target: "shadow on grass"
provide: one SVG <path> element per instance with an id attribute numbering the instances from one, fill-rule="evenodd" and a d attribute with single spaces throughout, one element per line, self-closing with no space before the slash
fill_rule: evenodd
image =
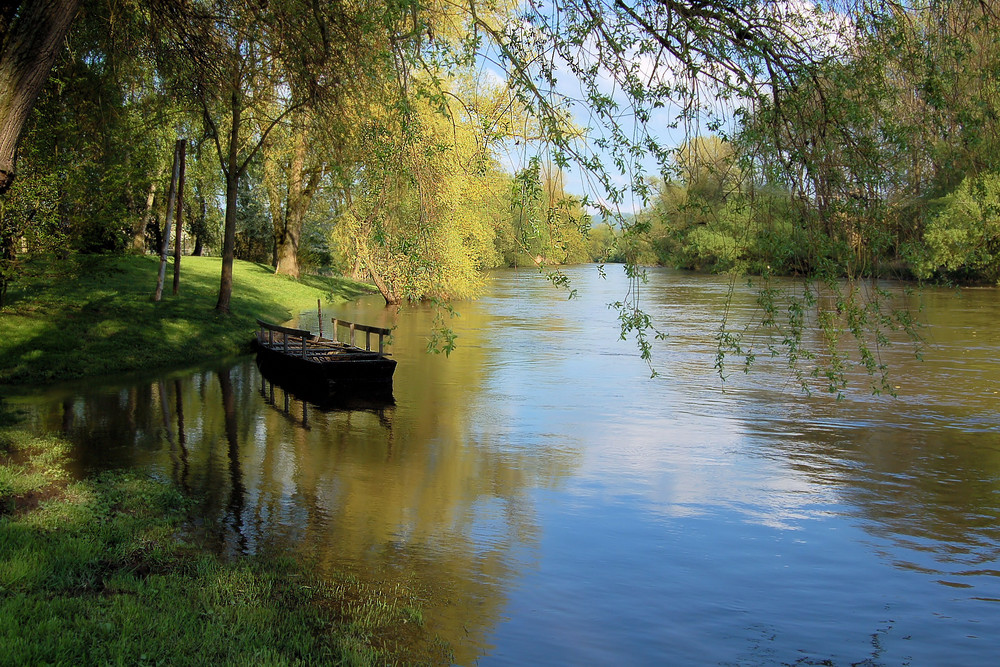
<path id="1" fill-rule="evenodd" d="M 184 257 L 179 295 L 170 294 L 171 266 L 163 301 L 152 302 L 159 262 L 155 257 L 112 257 L 94 256 L 28 263 L 9 304 L 1 313 L 9 335 L 0 344 L 0 384 L 40 384 L 52 381 L 127 372 L 138 369 L 187 365 L 214 358 L 228 357 L 248 351 L 258 318 L 281 323 L 314 306 L 316 299 L 331 301 L 353 299 L 367 292 L 366 286 L 344 279 L 310 276 L 300 281 L 274 275 L 269 267 L 239 262 L 234 267 L 234 285 L 230 316 L 216 312 L 221 259 Z"/>

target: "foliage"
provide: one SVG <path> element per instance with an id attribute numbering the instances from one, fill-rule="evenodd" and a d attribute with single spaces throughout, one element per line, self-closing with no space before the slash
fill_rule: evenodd
<path id="1" fill-rule="evenodd" d="M 172 145 L 162 126 L 157 126 L 164 103 L 155 87 L 149 62 L 142 60 L 142 48 L 136 48 L 135 35 L 126 33 L 135 26 L 120 25 L 123 31 L 108 35 L 104 31 L 110 10 L 99 3 L 87 3 L 69 41 L 33 111 L 30 128 L 23 140 L 22 151 L 26 179 L 55 182 L 47 189 L 48 205 L 57 211 L 61 230 L 73 248 L 85 252 L 120 252 L 128 245 L 136 219 L 143 214 L 144 196 L 159 165 Z M 27 185 L 39 193 L 38 183 Z"/>
<path id="2" fill-rule="evenodd" d="M 273 244 L 273 226 L 264 202 L 259 195 L 260 188 L 256 187 L 255 180 L 251 174 L 240 180 L 237 200 L 235 257 L 246 261 L 262 263 L 271 261 Z"/>
<path id="3" fill-rule="evenodd" d="M 586 237 L 591 223 L 590 217 L 584 213 L 580 198 L 568 194 L 564 187 L 564 173 L 550 162 L 546 164 L 543 172 L 541 159 L 537 156 L 530 158 L 527 166 L 516 173 L 511 184 L 510 221 L 497 229 L 496 245 L 505 266 L 532 265 L 543 267 L 549 265 L 575 264 L 590 261 Z"/>
<path id="4" fill-rule="evenodd" d="M 621 263 L 626 260 L 620 248 L 618 231 L 609 222 L 601 222 L 589 230 L 587 242 L 588 253 L 591 261 L 601 264 L 608 263 Z"/>
<path id="5" fill-rule="evenodd" d="M 366 157 L 358 166 L 356 178 L 346 191 L 345 202 L 335 235 L 342 253 L 355 259 L 376 283 L 388 303 L 427 298 L 465 298 L 475 295 L 484 283 L 484 270 L 497 265 L 494 244 L 494 231 L 506 213 L 503 201 L 495 195 L 505 180 L 476 129 L 482 126 L 475 110 L 465 106 L 441 109 L 434 105 L 447 101 L 428 92 L 405 101 L 410 106 L 405 124 L 394 118 L 371 118 L 361 135 Z M 436 85 L 447 91 L 447 84 L 440 79 Z"/>
<path id="6" fill-rule="evenodd" d="M 965 280 L 980 280 L 994 284 L 1000 283 L 1000 173 L 992 172 L 976 177 L 968 177 L 951 193 L 940 199 L 938 212 L 932 215 L 924 230 L 922 243 L 915 248 L 912 264 L 918 277 L 929 278 L 936 275 Z"/>
<path id="7" fill-rule="evenodd" d="M 299 260 L 372 278 L 387 301 L 474 296 L 484 283 L 484 270 L 498 264 L 560 264 L 595 257 L 755 275 L 796 274 L 826 282 L 915 274 L 960 281 L 994 282 L 988 212 L 976 219 L 965 184 L 998 172 L 1000 40 L 989 3 L 967 0 L 904 6 L 897 3 L 662 2 L 585 0 L 557 3 L 317 3 L 304 0 L 100 1 L 87 2 L 24 139 L 26 190 L 10 199 L 0 227 L 0 292 L 18 270 L 16 255 L 32 235 L 87 252 L 121 251 L 162 208 L 163 164 L 174 135 L 201 131 L 218 170 L 209 178 L 205 150 L 194 162 L 189 225 L 199 247 L 212 246 L 224 256 L 218 309 L 229 309 L 230 259 L 237 254 L 275 263 L 279 272 L 297 276 Z M 584 198 L 565 192 L 562 176 L 571 168 L 588 173 L 595 190 Z M 622 320 L 643 324 L 637 282 L 622 303 Z M 505 172 L 498 153 L 512 144 L 537 155 Z M 586 211 L 607 222 L 593 241 Z M 486 64 L 502 73 L 489 82 L 475 72 Z M 877 337 L 876 329 L 860 327 L 850 333 Z M 52 212 L 49 228 L 34 212 Z M 625 215 L 636 200 L 642 211 Z"/>
<path id="8" fill-rule="evenodd" d="M 22 250 L 53 251 L 65 247 L 65 232 L 60 228 L 58 212 L 58 178 L 52 174 L 41 174 L 31 178 L 20 177 L 0 201 L 0 308 L 4 305 L 9 287 L 21 273 L 23 261 L 19 260 Z M 22 152 L 31 155 L 30 150 Z"/>

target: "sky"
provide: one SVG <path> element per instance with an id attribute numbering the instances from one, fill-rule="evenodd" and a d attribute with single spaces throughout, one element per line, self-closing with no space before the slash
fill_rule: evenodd
<path id="1" fill-rule="evenodd" d="M 736 129 L 735 111 L 748 102 L 739 98 L 723 99 L 715 94 L 704 78 L 695 78 L 701 110 L 688 121 L 678 124 L 682 109 L 678 101 L 669 101 L 662 108 L 653 110 L 644 129 L 663 146 L 676 149 L 687 139 L 712 133 L 709 126 L 715 123 L 724 133 Z M 850 24 L 843 16 L 826 12 L 822 16 L 828 27 L 815 29 L 818 5 L 808 0 L 781 0 L 767 3 L 772 13 L 780 18 L 781 29 L 793 32 L 814 51 L 843 53 L 844 30 Z M 564 61 L 556 59 L 557 85 L 553 93 L 569 102 L 573 121 L 579 128 L 585 128 L 588 140 L 579 143 L 581 151 L 599 156 L 618 187 L 631 183 L 634 173 L 616 169 L 609 152 L 598 147 L 596 139 L 609 137 L 601 122 L 584 102 L 587 97 L 583 86 Z M 643 129 L 632 113 L 628 97 L 610 73 L 602 69 L 597 79 L 600 92 L 610 96 L 620 107 L 619 121 L 625 131 L 635 142 L 641 140 Z M 657 63 L 652 55 L 633 54 L 633 63 L 643 79 L 650 82 L 678 83 L 676 61 L 661 60 Z M 568 192 L 606 203 L 605 194 L 594 177 L 579 165 L 572 165 L 564 173 L 564 184 Z M 536 144 L 510 141 L 497 157 L 511 173 L 521 169 L 534 154 L 546 158 L 546 147 Z M 507 75 L 500 65 L 495 48 L 487 45 L 479 55 L 478 66 L 481 80 L 495 85 L 504 83 Z M 641 199 L 632 194 L 616 207 L 623 214 L 639 212 L 643 206 Z M 651 156 L 637 161 L 645 176 L 660 176 L 660 167 Z"/>

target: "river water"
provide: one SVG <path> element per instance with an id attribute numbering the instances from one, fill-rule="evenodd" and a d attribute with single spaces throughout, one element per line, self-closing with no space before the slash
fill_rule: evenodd
<path id="1" fill-rule="evenodd" d="M 880 350 L 899 397 L 870 395 L 865 374 L 855 374 L 844 397 L 802 393 L 781 360 L 764 360 L 746 376 L 736 369 L 724 385 L 715 372 L 715 338 L 727 301 L 732 323 L 753 315 L 753 292 L 719 278 L 654 269 L 642 291 L 643 304 L 669 337 L 654 344 L 655 379 L 630 342 L 618 340 L 617 314 L 606 306 L 629 289 L 619 267 L 568 269 L 579 297 L 571 299 L 533 271 L 498 272 L 486 297 L 456 306 L 457 349 L 448 357 L 425 352 L 435 315 L 431 306 L 385 310 L 377 300 L 361 300 L 324 315 L 394 327 L 395 405 L 361 404 L 323 411 L 262 380 L 251 357 L 225 365 L 108 383 L 61 387 L 9 400 L 27 409 L 36 429 L 64 432 L 76 445 L 80 469 L 134 468 L 176 481 L 199 498 L 198 514 L 211 546 L 229 554 L 275 551 L 298 554 L 322 571 L 342 571 L 419 592 L 427 629 L 449 642 L 458 664 L 728 664 L 994 664 L 1000 641 L 1000 290 L 926 290 L 907 304 L 922 307 L 924 360 L 900 343 Z M 316 330 L 316 313 L 305 313 L 300 322 Z"/>

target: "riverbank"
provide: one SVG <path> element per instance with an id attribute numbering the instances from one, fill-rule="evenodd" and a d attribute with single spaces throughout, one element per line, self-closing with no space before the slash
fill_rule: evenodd
<path id="1" fill-rule="evenodd" d="M 348 664 L 357 665 L 448 662 L 447 649 L 427 636 L 415 598 L 400 587 L 362 581 L 349 575 L 313 576 L 309 564 L 261 556 L 223 560 L 198 547 L 181 532 L 192 502 L 170 483 L 124 473 L 104 474 L 76 481 L 68 471 L 71 444 L 56 436 L 40 436 L 17 429 L 20 416 L 6 409 L 0 397 L 0 664 Z M 280 322 L 316 305 L 352 299 L 368 291 L 365 285 L 344 279 L 311 277 L 296 281 L 274 275 L 269 267 L 236 261 L 231 316 L 218 316 L 213 309 L 217 297 L 220 259 L 185 257 L 179 296 L 167 295 L 159 304 L 152 301 L 159 261 L 151 257 L 75 257 L 65 260 L 28 262 L 0 315 L 0 385 L 35 384 L 197 363 L 245 352 L 256 328 L 255 317 Z"/>
<path id="2" fill-rule="evenodd" d="M 371 290 L 367 285 L 339 277 L 308 276 L 299 281 L 275 275 L 271 266 L 235 261 L 231 316 L 220 315 L 214 311 L 219 289 L 221 258 L 183 257 L 179 295 L 171 295 L 172 263 L 169 267 L 163 301 L 152 302 L 160 260 L 151 256 L 73 256 L 62 260 L 34 260 L 25 263 L 0 314 L 0 385 L 33 384 L 192 364 L 246 352 L 256 326 L 255 318 L 283 323 L 304 309 L 315 308 L 318 299 L 325 303 L 350 300 Z"/>
<path id="3" fill-rule="evenodd" d="M 203 552 L 178 536 L 188 502 L 173 485 L 120 472 L 73 482 L 66 468 L 71 446 L 53 436 L 36 437 L 2 424 L 17 419 L 0 411 L 0 664 L 153 664 L 192 665 L 395 664 L 419 661 L 447 661 L 441 646 L 423 640 L 421 614 L 412 596 L 396 587 L 387 592 L 347 576 L 325 581 L 310 575 L 308 569 L 285 560 L 251 557 L 226 562 Z M 442 650 L 436 660 L 427 650 Z"/>

